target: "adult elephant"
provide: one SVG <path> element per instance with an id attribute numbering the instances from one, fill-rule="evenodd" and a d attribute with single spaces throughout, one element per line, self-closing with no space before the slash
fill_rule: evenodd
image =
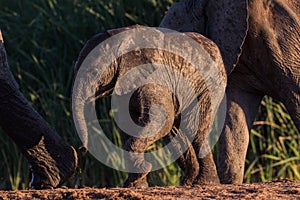
<path id="1" fill-rule="evenodd" d="M 187 33 L 181 34 L 166 30 L 145 27 L 136 25 L 129 27 L 111 30 L 96 35 L 87 42 L 80 53 L 75 66 L 75 79 L 72 92 L 72 107 L 75 124 L 83 143 L 83 150 L 89 149 L 98 158 L 104 157 L 104 163 L 107 158 L 102 150 L 97 150 L 100 140 L 91 133 L 89 127 L 93 119 L 86 115 L 91 112 L 88 108 L 88 103 L 97 99 L 111 94 L 119 98 L 117 102 L 118 108 L 120 114 L 117 123 L 121 128 L 124 144 L 124 152 L 126 171 L 130 172 L 124 186 L 129 187 L 147 186 L 146 176 L 152 169 L 152 164 L 145 160 L 145 150 L 156 141 L 166 136 L 170 139 L 168 143 L 172 153 L 176 153 L 180 165 L 185 173 L 182 184 L 191 185 L 194 180 L 204 180 L 208 182 L 219 182 L 216 168 L 210 151 L 204 152 L 205 143 L 211 127 L 214 116 L 225 92 L 226 74 L 220 52 L 214 43 L 201 35 L 196 33 Z M 199 159 L 200 167 L 200 172 L 197 157 L 200 154 L 204 155 Z M 129 126 L 132 117 L 134 126 Z M 125 114 L 126 112 L 130 112 L 130 116 Z M 185 162 L 185 157 L 190 162 Z"/>
<path id="2" fill-rule="evenodd" d="M 32 174 L 31 187 L 34 189 L 43 189 L 57 187 L 65 181 L 74 173 L 77 166 L 77 156 L 76 152 L 72 147 L 65 143 L 61 137 L 56 132 L 34 109 L 27 101 L 21 92 L 9 68 L 1 32 L 0 30 L 0 126 L 5 132 L 17 145 L 28 161 Z"/>
<path id="3" fill-rule="evenodd" d="M 207 0 L 186 0 L 178 3 L 174 3 L 159 26 L 180 31 L 193 31 L 201 33 L 215 42 L 219 47 L 224 60 L 228 78 L 226 93 L 227 99 L 227 114 L 224 128 L 219 140 L 218 172 L 222 183 L 242 183 L 246 153 L 249 140 L 249 132 L 263 96 L 268 95 L 284 103 L 296 126 L 300 131 L 300 1 L 296 0 Z"/>

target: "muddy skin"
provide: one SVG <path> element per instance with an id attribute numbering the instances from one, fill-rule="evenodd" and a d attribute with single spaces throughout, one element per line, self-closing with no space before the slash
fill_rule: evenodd
<path id="1" fill-rule="evenodd" d="M 221 52 L 227 73 L 228 81 L 226 92 L 227 102 L 227 113 L 224 127 L 219 140 L 218 171 L 221 183 L 230 183 L 241 184 L 243 180 L 246 153 L 249 141 L 249 132 L 263 96 L 268 95 L 284 104 L 300 132 L 300 75 L 299 71 L 300 61 L 300 1 L 296 0 L 245 0 L 241 1 L 231 0 L 216 1 L 212 0 L 185 0 L 179 3 L 174 3 L 162 21 L 160 26 L 180 31 L 194 31 L 202 34 L 216 43 Z"/>
<path id="2" fill-rule="evenodd" d="M 69 177 L 73 175 L 77 166 L 77 154 L 73 147 L 65 143 L 61 137 L 56 132 L 30 105 L 21 92 L 9 68 L 2 38 L 0 38 L 0 111 L 0 126 L 9 137 L 14 141 L 29 163 L 32 174 L 32 179 L 30 184 L 32 189 L 39 189 L 54 188 L 65 182 Z"/>
<path id="3" fill-rule="evenodd" d="M 164 138 L 165 141 L 173 141 L 171 152 L 181 155 L 177 161 L 184 172 L 185 176 L 181 180 L 182 185 L 191 185 L 195 182 L 202 183 L 219 183 L 216 167 L 210 151 L 203 159 L 198 157 L 201 145 L 205 143 L 206 138 L 209 133 L 209 126 L 212 122 L 218 106 L 212 106 L 209 92 L 203 79 L 192 65 L 179 56 L 166 51 L 154 49 L 143 49 L 126 53 L 120 57 L 104 71 L 101 77 L 95 76 L 87 76 L 90 80 L 80 79 L 76 87 L 73 86 L 73 106 L 73 114 L 76 121 L 82 134 L 83 142 L 83 149 L 87 149 L 88 145 L 88 135 L 87 126 L 84 115 L 84 105 L 90 99 L 95 99 L 110 95 L 116 84 L 129 70 L 146 63 L 164 64 L 166 63 L 174 69 L 179 71 L 190 83 L 193 89 L 196 93 L 198 102 L 194 104 L 189 103 L 190 99 L 183 100 L 183 105 L 186 101 L 187 107 L 193 117 L 192 110 L 199 110 L 199 123 L 195 125 L 197 130 L 194 136 L 194 140 L 188 140 L 191 135 L 185 134 L 174 140 L 175 135 L 182 134 L 178 132 L 178 123 L 183 112 L 183 107 L 169 90 L 158 84 L 147 84 L 137 89 L 130 99 L 130 114 L 133 121 L 141 127 L 149 125 L 155 130 L 160 127 L 159 131 L 153 133 L 142 131 L 138 135 L 145 135 L 150 137 L 136 137 L 122 133 L 123 137 L 124 149 L 131 153 L 125 155 L 126 165 L 142 173 L 130 173 L 128 178 L 123 185 L 126 187 L 132 187 L 147 186 L 146 177 L 152 168 L 151 164 L 145 161 L 143 154 L 134 154 L 137 153 L 142 153 L 152 144 L 159 139 Z M 224 92 L 226 80 L 226 73 L 220 53 L 216 45 L 212 42 L 199 34 L 193 33 L 187 33 L 185 34 L 194 39 L 202 48 L 206 50 L 211 59 L 216 63 L 220 73 L 216 78 L 217 82 L 212 85 L 214 91 L 219 91 L 218 95 L 218 105 L 222 99 Z M 75 66 L 75 75 L 76 75 L 83 61 L 90 52 L 90 51 L 104 40 L 120 32 L 136 28 L 142 28 L 142 26 L 133 26 L 124 28 L 112 30 L 96 35 L 87 42 L 80 53 Z M 161 126 L 159 116 L 161 116 L 162 109 L 151 109 L 155 105 L 161 105 L 166 115 L 165 123 Z M 178 85 L 175 78 L 170 78 L 173 84 Z M 163 75 L 155 80 L 167 80 Z M 95 93 L 91 92 L 91 88 L 96 88 Z M 150 115 L 154 116 L 153 120 L 149 120 Z M 187 130 L 194 128 L 187 126 Z M 188 147 L 186 151 L 181 150 L 186 147 Z M 120 91 L 124 90 L 122 85 Z M 124 95 L 121 91 L 120 96 Z"/>

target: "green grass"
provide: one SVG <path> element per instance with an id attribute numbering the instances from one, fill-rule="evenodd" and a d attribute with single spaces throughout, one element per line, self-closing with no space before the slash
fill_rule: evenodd
<path id="1" fill-rule="evenodd" d="M 87 0 L 83 1 L 77 0 L 33 0 L 29 1 L 13 0 L 0 0 L 0 27 L 3 33 L 11 69 L 19 84 L 22 91 L 36 110 L 50 123 L 67 142 L 77 147 L 79 146 L 79 139 L 76 133 L 71 115 L 70 102 L 70 96 L 73 74 L 73 66 L 80 50 L 88 38 L 97 33 L 109 29 L 136 24 L 136 23 L 149 26 L 157 26 L 172 0 L 103 0 L 99 1 Z M 265 181 L 285 177 L 299 179 L 299 133 L 292 124 L 290 118 L 281 104 L 273 102 L 270 98 L 266 98 L 263 104 L 251 135 L 251 141 L 247 157 L 245 181 Z M 0 189 L 10 188 L 17 189 L 27 188 L 30 180 L 27 163 L 16 147 L 3 132 L 0 136 L 0 159 L 4 162 L 0 162 Z M 90 155 L 80 155 L 78 171 L 70 186 L 74 187 L 87 186 L 107 187 L 114 186 L 121 186 L 126 177 L 126 173 L 120 172 L 104 166 Z M 181 173 L 177 166 L 174 164 L 150 174 L 149 179 L 152 185 L 178 185 Z M 101 124 L 110 135 L 114 143 L 120 143 L 119 134 L 109 114 L 109 99 L 103 99 Z M 152 148 L 158 148 L 162 144 L 157 144 Z"/>
<path id="2" fill-rule="evenodd" d="M 270 97 L 265 97 L 260 108 L 260 113 L 257 117 L 250 135 L 250 142 L 248 150 L 245 178 L 246 182 L 261 181 L 268 181 L 276 179 L 286 178 L 300 180 L 300 134 L 292 121 L 285 108 L 281 103 L 274 101 Z"/>

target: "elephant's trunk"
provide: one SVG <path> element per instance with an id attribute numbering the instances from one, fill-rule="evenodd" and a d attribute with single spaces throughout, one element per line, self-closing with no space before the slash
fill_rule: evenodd
<path id="1" fill-rule="evenodd" d="M 85 70 L 81 71 L 80 66 L 76 67 L 80 70 L 76 72 L 76 76 L 75 80 L 73 84 L 72 97 L 72 105 L 73 117 L 76 128 L 82 143 L 82 146 L 78 148 L 85 154 L 88 150 L 89 141 L 88 132 L 88 124 L 89 120 L 95 116 L 91 116 L 94 112 L 91 112 L 93 108 L 92 102 L 101 97 L 109 95 L 112 91 L 115 86 L 117 77 L 118 76 L 117 69 L 117 65 L 113 65 L 103 72 L 96 75 L 91 74 Z M 83 69 L 87 66 L 82 66 Z M 90 115 L 91 117 L 86 117 Z"/>
<path id="2" fill-rule="evenodd" d="M 78 94 L 78 91 L 74 91 L 74 89 L 73 88 L 72 101 L 72 105 L 73 117 L 76 128 L 82 142 L 82 145 L 78 149 L 84 153 L 86 153 L 88 150 L 88 130 L 84 112 L 85 105 L 85 101 L 82 99 L 80 94 Z"/>
<path id="3" fill-rule="evenodd" d="M 89 141 L 88 132 L 88 123 L 95 117 L 91 109 L 95 109 L 92 104 L 92 102 L 101 97 L 108 96 L 106 95 L 110 94 L 114 87 L 116 82 L 117 75 L 112 67 L 109 70 L 98 76 L 90 78 L 94 80 L 88 81 L 81 77 L 73 83 L 72 100 L 72 105 L 73 117 L 76 128 L 82 143 L 82 146 L 78 148 L 85 154 L 88 150 Z M 79 80 L 82 78 L 84 80 Z"/>
<path id="4" fill-rule="evenodd" d="M 89 40 L 85 45 L 79 54 L 77 61 L 74 68 L 74 76 L 75 76 L 72 89 L 72 107 L 73 117 L 77 131 L 79 134 L 82 144 L 82 145 L 79 149 L 84 153 L 88 151 L 88 139 L 89 141 L 88 132 L 88 126 L 87 122 L 88 120 L 85 114 L 90 114 L 87 112 L 85 112 L 88 103 L 93 101 L 100 97 L 106 96 L 111 92 L 115 85 L 118 73 L 117 64 L 115 60 L 112 63 L 107 69 L 103 68 L 102 67 L 101 63 L 95 63 L 91 64 L 94 60 L 94 56 L 98 56 L 97 54 L 93 55 L 93 50 L 98 48 L 98 45 L 113 34 L 116 32 L 111 33 L 105 32 L 96 35 Z"/>
<path id="5" fill-rule="evenodd" d="M 56 187 L 73 174 L 77 165 L 77 158 L 76 153 L 72 147 L 66 144 L 56 132 L 34 109 L 27 101 L 23 94 L 19 91 L 18 86 L 9 68 L 2 37 L 0 31 L 0 125 L 1 127 L 9 137 L 11 137 L 24 154 L 30 165 L 33 176 L 31 184 L 35 188 L 41 188 Z"/>

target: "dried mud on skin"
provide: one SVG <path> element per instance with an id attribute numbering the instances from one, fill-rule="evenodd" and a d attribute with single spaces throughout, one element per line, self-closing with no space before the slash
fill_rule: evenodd
<path id="1" fill-rule="evenodd" d="M 117 199 L 117 200 L 128 199 L 136 200 L 143 199 L 156 199 L 154 200 L 162 199 L 166 200 L 181 199 L 236 199 L 266 199 L 270 200 L 277 199 L 300 199 L 300 182 L 290 181 L 284 180 L 286 181 L 277 181 L 265 183 L 260 183 L 236 185 L 222 185 L 208 186 L 186 187 L 177 187 L 173 186 L 167 187 L 153 187 L 137 189 L 131 188 L 111 188 L 109 189 L 105 188 L 101 189 L 95 188 L 69 189 L 38 190 L 1 191 L 0 192 L 0 199 L 61 199 Z"/>

